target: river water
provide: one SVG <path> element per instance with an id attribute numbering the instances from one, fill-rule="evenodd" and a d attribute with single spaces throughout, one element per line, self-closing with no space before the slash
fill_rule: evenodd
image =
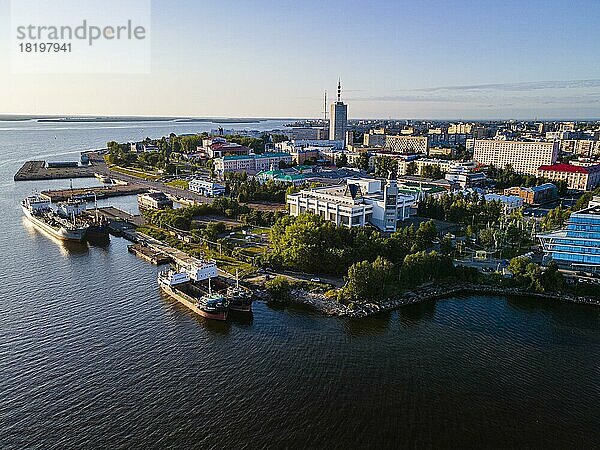
<path id="1" fill-rule="evenodd" d="M 68 181 L 14 183 L 11 178 L 25 159 L 75 159 L 82 149 L 102 147 L 108 139 L 125 140 L 208 130 L 218 125 L 161 123 L 75 124 L 0 122 L 0 248 L 2 252 L 0 279 L 0 448 L 79 448 L 88 447 L 303 448 L 476 447 L 591 448 L 600 446 L 600 312 L 599 308 L 527 299 L 481 296 L 454 298 L 403 308 L 397 312 L 357 321 L 323 317 L 301 309 L 276 310 L 258 302 L 252 319 L 217 323 L 205 321 L 159 293 L 155 278 L 157 269 L 129 254 L 124 240 L 113 237 L 108 247 L 66 247 L 39 232 L 23 220 L 18 201 L 37 189 L 68 187 Z M 281 121 L 234 126 L 238 128 L 265 129 L 280 127 Z M 128 198 L 111 200 L 112 204 L 132 211 L 136 204 Z M 74 186 L 94 184 L 93 180 L 74 180 Z"/>

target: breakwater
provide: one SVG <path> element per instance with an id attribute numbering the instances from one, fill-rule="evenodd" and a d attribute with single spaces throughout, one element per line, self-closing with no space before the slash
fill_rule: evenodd
<path id="1" fill-rule="evenodd" d="M 377 302 L 355 303 L 350 306 L 342 304 L 322 294 L 309 292 L 302 289 L 291 290 L 290 303 L 304 305 L 329 316 L 334 316 L 354 318 L 360 318 L 394 310 L 403 306 L 460 295 L 494 295 L 524 297 L 591 305 L 600 307 L 600 298 L 576 296 L 568 293 L 546 292 L 541 293 L 518 287 L 504 287 L 491 285 L 475 284 L 441 283 L 443 284 L 427 283 L 417 288 L 403 293 L 397 297 L 387 299 Z M 261 297 L 271 302 L 267 293 L 263 292 Z"/>

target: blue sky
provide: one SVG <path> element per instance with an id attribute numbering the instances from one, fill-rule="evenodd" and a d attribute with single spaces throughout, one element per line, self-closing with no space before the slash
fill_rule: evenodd
<path id="1" fill-rule="evenodd" d="M 337 79 L 341 76 L 350 117 L 445 118 L 577 118 L 600 117 L 600 26 L 600 1 L 431 1 L 273 1 L 269 0 L 202 2 L 153 0 L 152 5 L 152 68 L 150 74 L 98 75 L 55 74 L 49 75 L 12 75 L 6 66 L 0 68 L 0 113 L 184 115 L 205 116 L 315 117 L 321 115 L 323 89 L 333 94 Z M 8 0 L 0 0 L 0 27 L 8 28 Z M 7 39 L 0 41 L 0 52 L 8 53 Z"/>

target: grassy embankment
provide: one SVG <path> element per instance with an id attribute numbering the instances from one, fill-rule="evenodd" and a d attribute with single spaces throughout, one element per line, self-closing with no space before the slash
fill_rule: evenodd
<path id="1" fill-rule="evenodd" d="M 169 181 L 165 183 L 166 185 L 177 188 L 184 189 L 188 189 L 189 187 L 189 181 L 185 180 L 172 180 L 174 181 Z"/>
<path id="2" fill-rule="evenodd" d="M 110 164 L 107 157 L 105 155 L 105 160 L 108 168 L 113 171 L 134 177 L 142 179 L 152 180 L 154 181 L 159 179 L 162 175 L 155 172 L 150 172 L 137 168 L 127 168 L 116 165 Z"/>
<path id="3" fill-rule="evenodd" d="M 213 259 L 217 264 L 218 268 L 234 276 L 237 270 L 241 278 L 254 274 L 258 269 L 251 264 L 221 253 L 218 248 L 197 242 L 183 242 L 165 230 L 151 225 L 147 225 L 136 229 L 140 232 L 155 238 L 194 257 Z"/>

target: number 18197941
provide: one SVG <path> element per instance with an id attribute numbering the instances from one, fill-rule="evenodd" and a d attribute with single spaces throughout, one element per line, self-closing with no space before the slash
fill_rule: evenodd
<path id="1" fill-rule="evenodd" d="M 53 43 L 52 42 L 44 43 L 45 42 L 37 43 L 26 42 L 28 43 L 19 43 L 19 48 L 21 53 L 56 53 L 60 52 L 69 53 L 71 52 L 71 43 L 61 43 L 57 42 Z"/>

